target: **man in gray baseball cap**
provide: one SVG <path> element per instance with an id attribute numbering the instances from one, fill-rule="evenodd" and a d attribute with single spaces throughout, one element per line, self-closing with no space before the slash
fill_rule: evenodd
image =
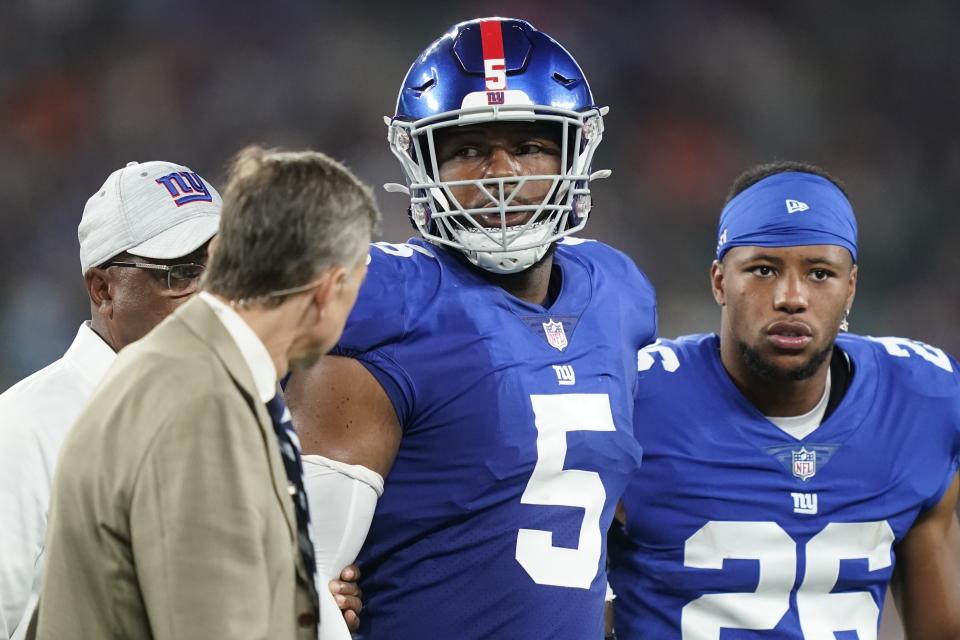
<path id="1" fill-rule="evenodd" d="M 219 193 L 197 174 L 182 166 L 156 161 L 139 164 L 131 163 L 110 175 L 101 189 L 88 200 L 78 231 L 81 262 L 92 315 L 90 328 L 115 351 L 140 338 L 194 293 L 205 263 L 207 242 L 216 234 L 222 202 Z"/>
<path id="2" fill-rule="evenodd" d="M 91 319 L 80 326 L 77 336 L 63 357 L 0 394 L 0 533 L 0 640 L 23 637 L 39 591 L 52 475 L 63 440 L 88 398 L 115 358 L 116 352 L 144 335 L 195 292 L 205 264 L 208 243 L 217 232 L 222 199 L 214 188 L 189 168 L 167 162 L 156 161 L 141 163 L 132 162 L 112 173 L 87 202 L 78 231 L 83 277 L 91 305 Z"/>
<path id="3" fill-rule="evenodd" d="M 143 163 L 132 162 L 109 175 L 102 187 L 88 199 L 78 230 L 81 267 L 91 307 L 91 319 L 82 324 L 74 341 L 62 358 L 14 385 L 0 396 L 0 587 L 0 640 L 24 638 L 39 593 L 53 471 L 65 436 L 121 349 L 142 337 L 194 294 L 206 263 L 208 244 L 218 230 L 222 200 L 216 189 L 188 167 L 154 160 Z M 355 628 L 360 604 L 357 585 L 335 580 L 330 585 L 349 625 Z M 340 576 L 355 582 L 358 569 L 351 565 Z"/>

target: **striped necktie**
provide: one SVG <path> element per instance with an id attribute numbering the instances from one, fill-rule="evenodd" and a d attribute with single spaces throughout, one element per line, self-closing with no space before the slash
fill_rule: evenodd
<path id="1" fill-rule="evenodd" d="M 292 423 L 290 412 L 281 396 L 277 394 L 266 405 L 274 427 L 288 481 L 289 491 L 294 503 L 297 523 L 297 537 L 299 550 L 311 581 L 315 610 L 319 611 L 315 580 L 316 562 L 314 548 L 310 531 L 310 513 L 303 481 L 303 471 L 300 442 Z"/>

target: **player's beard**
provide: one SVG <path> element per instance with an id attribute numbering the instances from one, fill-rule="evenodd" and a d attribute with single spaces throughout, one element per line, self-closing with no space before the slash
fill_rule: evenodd
<path id="1" fill-rule="evenodd" d="M 813 354 L 805 363 L 793 368 L 782 368 L 762 356 L 759 351 L 738 340 L 736 344 L 739 358 L 753 374 L 763 379 L 779 382 L 806 380 L 815 374 L 832 353 L 833 349 L 833 343 L 828 344 L 821 350 Z"/>

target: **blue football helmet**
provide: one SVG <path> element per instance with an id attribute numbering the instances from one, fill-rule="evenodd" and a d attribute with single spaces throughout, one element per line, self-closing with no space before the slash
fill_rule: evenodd
<path id="1" fill-rule="evenodd" d="M 609 176 L 609 171 L 590 172 L 591 161 L 603 134 L 603 117 L 609 109 L 595 106 L 587 80 L 575 60 L 560 44 L 522 19 L 486 18 L 458 23 L 419 56 L 408 71 L 398 97 L 395 116 L 386 118 L 389 145 L 406 173 L 407 185 L 387 184 L 386 190 L 410 195 L 410 218 L 426 240 L 460 250 L 474 265 L 498 274 L 517 273 L 539 262 L 554 241 L 583 229 L 591 209 L 590 180 Z M 555 123 L 560 131 L 561 167 L 559 174 L 452 181 L 441 181 L 434 137 L 437 130 L 460 125 L 506 121 Z M 547 194 L 540 203 L 525 204 L 514 202 L 514 197 L 526 183 L 545 181 Z M 465 208 L 454 195 L 451 188 L 474 186 L 489 200 L 483 207 Z M 485 226 L 475 217 L 499 211 L 500 226 Z M 519 212 L 531 215 L 524 223 L 508 227 L 507 215 Z"/>

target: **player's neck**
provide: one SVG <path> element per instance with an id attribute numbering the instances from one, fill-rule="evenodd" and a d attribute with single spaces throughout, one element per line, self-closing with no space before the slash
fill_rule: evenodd
<path id="1" fill-rule="evenodd" d="M 830 358 L 826 359 L 813 375 L 803 380 L 792 380 L 765 376 L 755 371 L 745 363 L 732 341 L 721 341 L 721 361 L 731 379 L 745 397 L 765 416 L 787 417 L 804 415 L 813 409 L 817 404 L 822 399 L 830 366 Z"/>
<path id="2" fill-rule="evenodd" d="M 494 274 L 472 266 L 484 279 L 493 284 L 502 288 L 511 295 L 526 302 L 548 307 L 555 301 L 560 291 L 562 279 L 559 269 L 553 269 L 554 261 L 554 251 L 550 250 L 541 260 L 529 268 L 514 274 Z M 458 252 L 450 252 L 456 255 L 466 263 L 466 259 Z"/>
<path id="3" fill-rule="evenodd" d="M 495 276 L 493 281 L 515 297 L 524 301 L 546 307 L 550 306 L 559 292 L 560 273 L 553 274 L 553 255 L 548 255 L 538 263 L 523 271 L 515 274 Z M 551 286 L 552 278 L 557 285 Z"/>

